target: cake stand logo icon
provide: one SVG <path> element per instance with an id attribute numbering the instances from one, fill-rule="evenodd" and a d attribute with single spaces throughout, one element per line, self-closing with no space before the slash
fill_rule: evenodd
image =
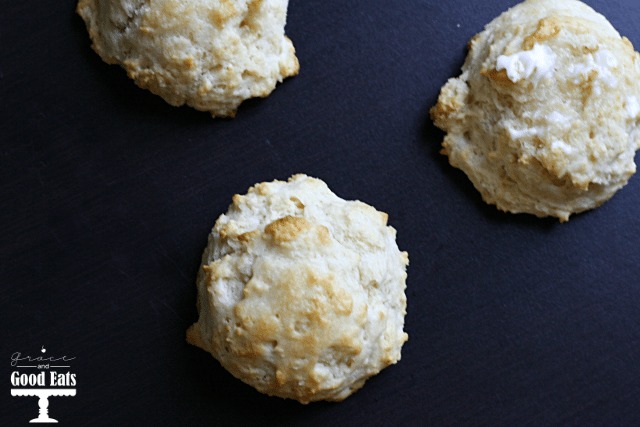
<path id="1" fill-rule="evenodd" d="M 11 395 L 15 397 L 22 397 L 29 396 L 38 397 L 39 414 L 37 418 L 32 419 L 29 423 L 58 423 L 56 419 L 50 418 L 48 410 L 50 397 L 71 396 L 76 396 L 76 374 L 72 372 L 70 363 L 76 357 L 47 355 L 47 350 L 43 345 L 38 356 L 24 355 L 18 351 L 11 355 L 11 366 L 14 370 L 11 375 Z"/>

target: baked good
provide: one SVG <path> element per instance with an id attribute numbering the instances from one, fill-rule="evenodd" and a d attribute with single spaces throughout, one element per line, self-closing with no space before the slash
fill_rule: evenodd
<path id="1" fill-rule="evenodd" d="M 197 282 L 199 319 L 187 332 L 188 342 L 208 351 L 232 374 L 261 392 L 306 403 L 319 400 L 340 401 L 362 386 L 366 379 L 400 359 L 402 346 L 409 336 L 403 331 L 406 308 L 405 286 L 408 255 L 397 248 L 394 228 L 387 226 L 387 215 L 360 201 L 346 201 L 333 194 L 322 180 L 296 174 L 286 182 L 276 181 L 254 185 L 244 196 L 235 195 L 228 212 L 219 217 L 210 235 Z"/>
<path id="2" fill-rule="evenodd" d="M 284 34 L 288 1 L 282 0 L 78 0 L 77 11 L 86 23 L 95 50 L 108 64 L 120 64 L 137 85 L 158 95 L 174 107 L 186 104 L 202 111 L 208 111 L 215 117 L 234 116 L 239 105 L 248 98 L 268 96 L 279 81 L 298 73 L 299 66 L 292 43 Z"/>
<path id="3" fill-rule="evenodd" d="M 635 171 L 634 154 L 640 146 L 639 124 L 640 74 L 639 56 L 628 39 L 621 37 L 607 20 L 588 6 L 576 0 L 528 0 L 503 13 L 469 41 L 469 52 L 460 76 L 449 80 L 442 89 L 437 103 L 430 111 L 434 123 L 446 132 L 442 152 L 448 156 L 451 164 L 465 172 L 486 202 L 510 213 L 526 212 L 539 216 L 554 216 L 565 222 L 571 214 L 598 207 L 624 185 Z"/>

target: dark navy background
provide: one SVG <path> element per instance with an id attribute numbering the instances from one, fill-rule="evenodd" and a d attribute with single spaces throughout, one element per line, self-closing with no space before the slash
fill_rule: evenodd
<path id="1" fill-rule="evenodd" d="M 36 354 L 43 344 L 51 354 L 75 356 L 78 396 L 50 398 L 50 415 L 65 425 L 533 425 L 640 425 L 640 176 L 635 176 L 614 198 L 595 211 L 575 216 L 567 223 L 521 215 L 504 214 L 485 204 L 463 173 L 450 167 L 438 151 L 442 136 L 427 117 L 446 78 L 459 75 L 469 38 L 515 1 L 291 1 L 287 29 L 301 62 L 301 75 L 287 80 L 266 99 L 246 102 L 233 120 L 214 120 L 206 113 L 168 106 L 162 99 L 136 87 L 119 67 L 104 64 L 92 50 L 83 22 L 74 12 L 75 1 L 0 0 L 0 334 L 0 425 L 24 425 L 37 415 L 37 398 L 10 397 L 11 353 Z M 196 318 L 196 273 L 209 230 L 235 194 L 260 181 L 282 179 L 300 172 L 321 178 L 342 198 L 362 200 L 389 214 L 400 248 L 410 253 L 406 328 L 411 340 L 404 346 L 401 362 L 368 381 L 365 387 L 342 403 L 301 404 L 262 395 L 227 374 L 210 355 L 185 343 L 185 330 Z M 639 47 L 640 1 L 588 1 Z"/>

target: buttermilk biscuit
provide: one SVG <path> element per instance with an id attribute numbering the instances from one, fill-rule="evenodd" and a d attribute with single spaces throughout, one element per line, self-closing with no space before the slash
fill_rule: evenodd
<path id="1" fill-rule="evenodd" d="M 228 212 L 219 217 L 210 235 L 197 282 L 199 320 L 187 330 L 187 341 L 209 352 L 233 375 L 261 392 L 306 403 L 319 400 L 341 401 L 362 386 L 367 379 L 400 359 L 402 346 L 409 336 L 403 330 L 406 306 L 405 287 L 408 254 L 397 249 L 395 229 L 387 225 L 387 215 L 360 201 L 346 201 L 333 194 L 323 181 L 302 175 L 295 175 L 286 182 L 278 181 L 256 184 L 245 196 L 235 195 Z"/>
<path id="2" fill-rule="evenodd" d="M 248 98 L 268 96 L 279 81 L 298 73 L 299 66 L 292 43 L 284 34 L 288 0 L 79 0 L 76 10 L 85 21 L 96 52 L 108 63 L 121 65 L 137 85 L 158 95 L 174 107 L 186 104 L 202 111 L 208 111 L 214 116 L 234 116 L 239 105 Z"/>
<path id="3" fill-rule="evenodd" d="M 640 59 L 629 40 L 620 36 L 606 19 L 586 5 L 576 0 L 528 0 L 503 13 L 470 41 L 469 52 L 460 77 L 450 79 L 442 89 L 436 106 L 431 109 L 431 116 L 437 126 L 447 132 L 442 149 L 452 165 L 463 170 L 481 193 L 484 200 L 502 210 L 515 213 L 524 212 L 540 216 L 554 216 L 565 222 L 571 214 L 598 207 L 624 185 L 635 171 L 634 153 L 640 146 L 639 122 L 640 102 Z"/>

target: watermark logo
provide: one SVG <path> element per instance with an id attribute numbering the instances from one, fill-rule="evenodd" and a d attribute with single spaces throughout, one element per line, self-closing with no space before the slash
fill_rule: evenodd
<path id="1" fill-rule="evenodd" d="M 72 372 L 71 362 L 77 358 L 68 356 L 52 356 L 47 354 L 47 350 L 43 345 L 38 356 L 24 355 L 18 351 L 11 355 L 11 366 L 13 370 L 11 374 L 11 396 L 31 396 L 38 397 L 39 416 L 31 420 L 30 423 L 58 423 L 56 419 L 50 418 L 48 410 L 50 397 L 71 396 L 76 396 L 76 374 Z"/>

